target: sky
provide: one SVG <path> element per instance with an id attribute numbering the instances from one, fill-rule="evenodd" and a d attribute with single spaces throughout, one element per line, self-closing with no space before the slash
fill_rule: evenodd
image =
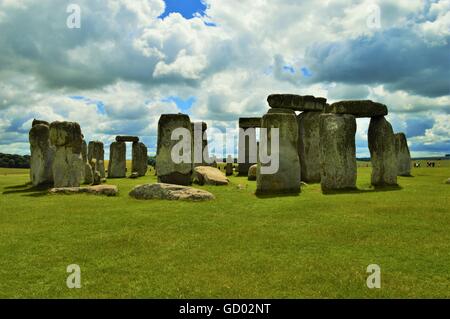
<path id="1" fill-rule="evenodd" d="M 396 132 L 406 133 L 413 156 L 441 155 L 450 153 L 450 0 L 360 0 L 299 1 L 295 0 L 157 0 L 0 0 L 0 153 L 29 154 L 28 134 L 33 117 L 49 121 L 62 120 L 79 122 L 86 139 L 103 141 L 108 155 L 109 145 L 118 134 L 137 135 L 148 146 L 150 155 L 155 153 L 157 125 L 160 114 L 186 112 L 193 121 L 205 121 L 211 127 L 221 130 L 236 128 L 239 117 L 263 116 L 268 110 L 266 99 L 270 93 L 287 93 L 322 96 L 330 103 L 347 99 L 369 99 L 386 104 L 389 110 L 388 118 Z M 356 137 L 357 156 L 368 156 L 367 141 L 368 119 L 359 119 Z M 80 7 L 80 28 L 68 28 L 67 21 L 73 12 L 66 9 L 70 3 Z"/>

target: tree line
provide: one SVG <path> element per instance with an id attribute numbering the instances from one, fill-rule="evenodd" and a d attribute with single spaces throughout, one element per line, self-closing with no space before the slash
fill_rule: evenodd
<path id="1" fill-rule="evenodd" d="M 7 154 L 0 153 L 0 167 L 5 168 L 30 168 L 30 157 L 29 155 L 25 155 Z"/>

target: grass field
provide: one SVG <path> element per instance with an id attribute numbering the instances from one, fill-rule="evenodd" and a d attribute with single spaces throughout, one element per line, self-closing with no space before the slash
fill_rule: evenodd
<path id="1" fill-rule="evenodd" d="M 358 171 L 358 192 L 323 196 L 317 183 L 303 187 L 301 195 L 259 198 L 254 195 L 256 184 L 241 177 L 231 177 L 231 185 L 224 187 L 198 187 L 215 193 L 216 200 L 202 203 L 134 200 L 127 195 L 135 184 L 156 182 L 153 172 L 138 180 L 120 179 L 107 181 L 120 187 L 120 196 L 112 198 L 85 195 L 51 196 L 43 189 L 30 189 L 27 170 L 0 169 L 0 298 L 26 297 L 37 298 L 169 297 L 178 298 L 307 298 L 359 297 L 366 298 L 414 297 L 450 297 L 450 186 L 443 183 L 450 175 L 449 160 L 439 168 L 422 168 L 413 170 L 414 177 L 399 177 L 400 187 L 381 190 L 370 189 L 370 168 L 360 167 Z M 68 289 L 66 285 L 66 267 L 70 264 L 80 264 L 82 289 Z M 368 289 L 366 285 L 366 266 L 377 263 L 381 268 L 381 289 Z M 247 187 L 239 190 L 238 183 Z"/>

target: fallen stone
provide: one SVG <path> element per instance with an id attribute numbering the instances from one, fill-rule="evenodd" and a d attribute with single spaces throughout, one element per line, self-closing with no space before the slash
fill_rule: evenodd
<path id="1" fill-rule="evenodd" d="M 267 101 L 271 108 L 284 108 L 293 110 L 298 111 L 323 111 L 325 107 L 326 103 L 326 99 L 321 97 L 316 97 L 308 95 L 304 96 L 292 94 L 272 94 L 268 96 Z"/>
<path id="2" fill-rule="evenodd" d="M 140 175 L 136 172 L 132 172 L 130 176 L 128 177 L 131 179 L 137 179 L 139 176 Z"/>
<path id="3" fill-rule="evenodd" d="M 371 156 L 372 170 L 371 182 L 373 186 L 392 186 L 397 185 L 397 177 L 398 167 L 395 142 L 395 138 L 391 124 L 386 120 L 384 116 L 380 116 L 371 118 L 368 133 L 368 145 Z"/>
<path id="4" fill-rule="evenodd" d="M 139 142 L 139 137 L 133 136 L 116 136 L 116 142 L 131 142 L 136 143 L 134 142 Z"/>
<path id="5" fill-rule="evenodd" d="M 386 105 L 368 100 L 349 100 L 347 101 L 342 101 L 334 103 L 326 107 L 325 110 L 326 113 L 345 114 L 349 114 L 353 115 L 358 118 L 365 117 L 369 117 L 384 116 L 388 114 L 388 110 Z"/>
<path id="6" fill-rule="evenodd" d="M 98 186 L 76 187 L 71 187 L 53 188 L 49 190 L 50 195 L 51 194 L 65 194 L 67 195 L 85 193 L 95 195 L 112 196 L 116 196 L 118 193 L 118 187 L 114 185 L 96 185 Z"/>
<path id="7" fill-rule="evenodd" d="M 356 123 L 355 117 L 352 115 L 325 114 L 320 115 L 320 155 L 321 181 L 321 188 L 324 192 L 336 190 L 355 189 L 357 176 L 356 149 L 355 143 Z"/>
<path id="8" fill-rule="evenodd" d="M 226 177 L 223 172 L 222 172 L 217 168 L 209 166 L 198 166 L 194 168 L 193 181 L 201 185 L 228 185 L 229 181 Z"/>
<path id="9" fill-rule="evenodd" d="M 398 173 L 397 171 L 398 176 L 411 176 L 411 158 L 409 149 L 406 137 L 404 133 L 396 133 L 395 136 L 395 146 L 397 158 L 397 163 Z"/>
<path id="10" fill-rule="evenodd" d="M 129 194 L 133 198 L 145 200 L 156 199 L 177 200 L 196 201 L 200 201 L 211 200 L 215 198 L 214 195 L 209 192 L 191 187 L 171 184 L 161 183 L 154 184 L 137 185 Z"/>
<path id="11" fill-rule="evenodd" d="M 250 166 L 249 170 L 248 171 L 248 180 L 251 181 L 255 181 L 257 178 L 257 164 Z"/>
<path id="12" fill-rule="evenodd" d="M 448 184 L 450 184 L 450 178 L 448 178 L 445 183 Z"/>

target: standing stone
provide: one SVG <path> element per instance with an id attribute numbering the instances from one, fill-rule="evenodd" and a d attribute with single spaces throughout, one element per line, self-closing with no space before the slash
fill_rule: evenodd
<path id="1" fill-rule="evenodd" d="M 104 146 L 102 142 L 98 141 L 90 141 L 88 147 L 88 160 L 92 167 L 96 166 L 99 173 L 102 178 L 106 177 L 105 176 L 104 159 Z M 96 159 L 96 165 L 93 165 L 93 159 Z"/>
<path id="2" fill-rule="evenodd" d="M 321 112 L 303 112 L 297 116 L 299 133 L 298 140 L 298 149 L 301 171 L 301 180 L 307 183 L 319 183 L 321 178 L 320 169 L 320 124 L 319 126 Z"/>
<path id="3" fill-rule="evenodd" d="M 82 181 L 84 181 L 84 184 L 92 184 L 93 182 L 93 171 L 91 166 L 88 161 L 87 150 L 87 144 L 85 140 L 83 138 L 82 143 L 81 153 L 84 166 L 82 169 Z"/>
<path id="4" fill-rule="evenodd" d="M 404 133 L 399 133 L 395 134 L 395 142 L 397 157 L 398 169 L 398 173 L 397 171 L 398 176 L 411 176 L 411 158 L 409 148 L 408 146 L 406 137 Z"/>
<path id="5" fill-rule="evenodd" d="M 64 187 L 79 187 L 81 182 L 82 174 L 82 170 L 84 166 L 81 153 L 82 149 L 82 136 L 79 124 L 74 122 L 54 122 L 50 124 L 50 143 L 56 148 L 54 160 L 52 166 L 54 185 L 55 188 Z"/>
<path id="6" fill-rule="evenodd" d="M 279 113 L 268 113 L 263 116 L 261 123 L 263 129 L 267 128 L 267 152 L 273 156 L 279 156 L 279 166 L 278 171 L 272 174 L 263 174 L 261 168 L 265 166 L 270 166 L 270 163 L 261 163 L 261 159 L 258 160 L 257 173 L 257 187 L 256 194 L 300 193 L 300 165 L 297 148 L 298 140 L 298 127 L 295 112 L 291 110 L 287 110 Z M 272 138 L 272 128 L 279 128 L 279 153 L 272 152 L 271 148 Z M 260 141 L 262 140 L 263 136 L 261 136 Z"/>
<path id="7" fill-rule="evenodd" d="M 251 181 L 256 181 L 257 179 L 257 164 L 254 164 L 256 165 L 252 165 L 249 169 L 248 174 L 248 180 Z"/>
<path id="8" fill-rule="evenodd" d="M 384 116 L 380 116 L 371 118 L 368 133 L 368 144 L 371 156 L 372 168 L 372 173 L 371 182 L 373 186 L 382 186 L 397 185 L 397 175 L 398 167 L 395 144 L 395 136 L 391 124 L 386 120 Z"/>
<path id="9" fill-rule="evenodd" d="M 147 171 L 148 165 L 148 159 L 147 148 L 143 143 L 139 142 L 136 142 L 132 144 L 132 172 L 134 172 L 138 173 L 138 176 L 145 176 Z"/>
<path id="10" fill-rule="evenodd" d="M 37 124 L 39 123 L 33 125 L 29 133 L 30 150 L 31 154 L 30 163 L 30 178 L 33 186 L 49 183 L 53 182 L 53 177 L 52 166 L 55 149 L 50 145 L 49 134 L 49 126 L 45 124 Z"/>
<path id="11" fill-rule="evenodd" d="M 247 176 L 248 170 L 252 165 L 256 164 L 257 160 L 253 162 L 250 156 L 250 151 L 251 145 L 254 145 L 257 156 L 258 152 L 257 149 L 256 132 L 256 128 L 261 128 L 261 118 L 239 118 L 239 128 L 244 130 L 253 129 L 255 133 L 254 136 L 252 134 L 248 134 L 243 136 L 239 135 L 239 149 L 244 148 L 245 152 L 238 152 L 238 171 L 239 175 L 243 176 Z"/>
<path id="12" fill-rule="evenodd" d="M 108 178 L 122 178 L 126 177 L 126 146 L 125 142 L 113 142 L 110 146 L 110 156 L 108 166 Z"/>
<path id="13" fill-rule="evenodd" d="M 205 166 L 210 165 L 211 160 L 209 157 L 208 143 L 206 134 L 207 126 L 206 122 L 199 122 L 195 123 L 191 123 L 192 135 L 191 139 L 192 149 L 192 160 L 194 167 L 199 166 Z M 195 151 L 194 144 L 196 139 L 201 139 L 202 143 L 201 144 L 201 160 L 199 161 L 194 157 Z"/>
<path id="14" fill-rule="evenodd" d="M 227 158 L 226 167 L 225 166 L 226 176 L 232 176 L 233 174 L 233 162 L 234 162 L 232 157 L 231 156 L 230 154 Z"/>
<path id="15" fill-rule="evenodd" d="M 181 185 L 191 185 L 191 177 L 193 169 L 192 160 L 188 162 L 175 163 L 172 159 L 171 153 L 174 146 L 182 142 L 179 140 L 172 140 L 171 135 L 174 130 L 180 128 L 186 129 L 190 132 L 190 136 L 192 136 L 192 130 L 189 116 L 184 114 L 162 114 L 158 123 L 158 140 L 157 145 L 156 168 L 159 182 Z"/>
<path id="16" fill-rule="evenodd" d="M 357 170 L 355 138 L 356 128 L 356 121 L 354 115 L 321 114 L 320 117 L 319 131 L 320 137 L 320 153 L 321 187 L 324 192 L 333 190 L 356 189 Z"/>

